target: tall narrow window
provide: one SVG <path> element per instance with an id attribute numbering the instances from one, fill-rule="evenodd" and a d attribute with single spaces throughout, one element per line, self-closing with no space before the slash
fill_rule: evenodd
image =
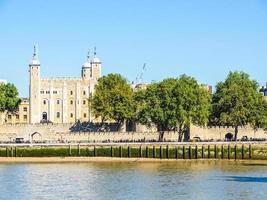
<path id="1" fill-rule="evenodd" d="M 60 118 L 60 112 L 57 112 L 56 116 L 58 117 L 56 118 Z"/>
<path id="2" fill-rule="evenodd" d="M 73 118 L 73 113 L 72 114 L 71 112 L 70 117 Z"/>

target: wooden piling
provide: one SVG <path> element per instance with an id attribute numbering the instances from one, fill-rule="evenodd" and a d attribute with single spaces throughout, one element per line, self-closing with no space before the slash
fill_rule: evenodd
<path id="1" fill-rule="evenodd" d="M 128 158 L 132 157 L 131 156 L 131 148 L 132 147 L 128 146 Z"/>
<path id="2" fill-rule="evenodd" d="M 191 159 L 192 151 L 191 153 L 192 149 L 191 145 L 189 145 L 188 155 L 190 160 Z"/>
<path id="3" fill-rule="evenodd" d="M 185 159 L 185 146 L 183 144 L 182 153 L 182 158 Z"/>
<path id="4" fill-rule="evenodd" d="M 17 147 L 15 147 L 15 157 L 17 157 Z"/>
<path id="5" fill-rule="evenodd" d="M 234 150 L 234 158 L 236 161 L 237 157 L 237 145 L 235 143 Z"/>
<path id="6" fill-rule="evenodd" d="M 169 145 L 167 145 L 166 148 L 166 158 L 169 159 Z"/>
<path id="7" fill-rule="evenodd" d="M 98 156 L 97 155 L 97 149 L 95 145 L 94 147 L 94 157 Z"/>
<path id="8" fill-rule="evenodd" d="M 198 159 L 198 147 L 199 146 L 195 145 L 195 159 Z"/>
<path id="9" fill-rule="evenodd" d="M 202 159 L 204 159 L 205 155 L 204 153 L 205 149 L 204 150 L 204 145 L 202 145 L 201 154 Z"/>
<path id="10" fill-rule="evenodd" d="M 110 156 L 113 157 L 113 146 L 111 146 L 110 149 Z"/>
<path id="11" fill-rule="evenodd" d="M 72 154 L 71 149 L 71 145 L 69 145 L 69 156 L 73 155 Z"/>
<path id="12" fill-rule="evenodd" d="M 217 145 L 215 143 L 214 148 L 214 158 L 217 159 Z"/>
<path id="13" fill-rule="evenodd" d="M 249 159 L 252 159 L 252 147 L 250 143 L 249 146 Z"/>
<path id="14" fill-rule="evenodd" d="M 10 150 L 11 154 L 11 157 L 13 157 L 13 148 L 12 146 Z"/>
<path id="15" fill-rule="evenodd" d="M 8 147 L 6 147 L 6 157 L 10 156 L 8 154 Z"/>
<path id="16" fill-rule="evenodd" d="M 242 159 L 244 159 L 244 144 L 242 144 L 241 155 L 242 153 Z"/>
<path id="17" fill-rule="evenodd" d="M 224 159 L 224 145 L 222 145 L 221 148 L 221 159 Z"/>
<path id="18" fill-rule="evenodd" d="M 210 145 L 208 145 L 208 159 L 210 159 Z"/>
<path id="19" fill-rule="evenodd" d="M 154 145 L 153 148 L 153 158 L 156 158 L 156 149 Z"/>
<path id="20" fill-rule="evenodd" d="M 146 148 L 146 158 L 149 158 L 149 149 L 147 145 Z"/>
<path id="21" fill-rule="evenodd" d="M 121 159 L 123 157 L 123 153 L 122 146 L 120 146 L 119 148 L 119 152 Z"/>
<path id="22" fill-rule="evenodd" d="M 142 145 L 140 145 L 139 150 L 139 157 L 142 158 Z"/>
<path id="23" fill-rule="evenodd" d="M 163 156 L 163 152 L 161 144 L 160 146 L 160 158 L 161 160 Z"/>
<path id="24" fill-rule="evenodd" d="M 78 144 L 78 155 L 79 157 L 81 152 L 80 151 L 80 144 Z"/>
<path id="25" fill-rule="evenodd" d="M 228 143 L 228 152 L 227 150 L 228 155 L 228 159 L 232 158 L 231 157 L 231 147 Z"/>

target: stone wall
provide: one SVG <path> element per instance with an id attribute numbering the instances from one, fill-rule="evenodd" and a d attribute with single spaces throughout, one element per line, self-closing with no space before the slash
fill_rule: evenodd
<path id="1" fill-rule="evenodd" d="M 148 132 L 143 132 L 139 131 L 135 132 L 70 132 L 70 128 L 73 124 L 40 124 L 36 125 L 30 124 L 25 124 L 11 125 L 5 124 L 7 125 L 0 125 L 0 142 L 4 142 L 13 141 L 17 138 L 22 138 L 26 141 L 32 141 L 30 140 L 39 141 L 51 141 L 82 142 L 88 142 L 117 141 L 147 141 L 158 140 L 159 135 L 158 132 L 152 130 Z M 195 137 L 199 137 L 203 140 L 223 140 L 226 134 L 230 133 L 234 134 L 234 127 L 201 127 L 191 126 L 191 139 Z M 246 135 L 249 138 L 262 138 L 267 139 L 267 133 L 260 129 L 261 130 L 254 131 L 253 129 L 244 127 L 239 129 L 238 139 L 239 139 Z M 165 132 L 164 137 L 164 141 L 177 141 L 178 136 L 177 132 Z"/>
<path id="2" fill-rule="evenodd" d="M 191 129 L 191 138 L 195 137 L 199 137 L 203 140 L 212 140 L 210 139 L 217 140 L 224 140 L 227 133 L 230 133 L 234 135 L 234 127 L 202 127 L 192 126 Z M 267 132 L 263 132 L 265 131 L 263 129 L 259 129 L 256 131 L 253 129 L 249 127 L 240 127 L 238 133 L 238 139 L 242 138 L 243 136 L 247 136 L 248 138 L 267 139 Z"/>

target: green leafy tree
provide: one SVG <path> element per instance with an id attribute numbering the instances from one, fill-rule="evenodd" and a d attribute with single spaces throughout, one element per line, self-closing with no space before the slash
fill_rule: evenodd
<path id="1" fill-rule="evenodd" d="M 148 86 L 148 88 L 144 91 L 138 91 L 135 95 L 135 101 L 139 102 L 137 109 L 137 118 L 140 123 L 151 126 L 152 124 L 156 125 L 160 133 L 159 140 L 162 141 L 163 137 L 165 131 L 175 130 L 178 129 L 179 135 L 178 141 L 181 141 L 184 132 L 186 132 L 190 135 L 190 124 L 204 125 L 208 122 L 210 110 L 210 94 L 204 89 L 199 86 L 197 82 L 194 78 L 184 75 L 183 75 L 178 79 L 174 79 L 172 78 L 166 79 L 158 83 L 154 83 Z"/>
<path id="2" fill-rule="evenodd" d="M 145 90 L 137 91 L 135 94 L 135 100 L 137 107 L 137 121 L 145 125 L 149 126 L 156 125 L 160 133 L 159 136 L 159 141 L 163 141 L 164 131 L 169 130 L 174 130 L 176 126 L 175 104 L 172 92 L 177 80 L 170 78 L 171 79 L 166 79 L 158 83 L 153 83 L 149 85 Z"/>
<path id="3" fill-rule="evenodd" d="M 14 84 L 8 83 L 6 84 L 0 84 L 0 112 L 4 112 L 7 111 L 12 112 L 16 110 L 19 102 L 18 92 L 17 89 Z"/>
<path id="4" fill-rule="evenodd" d="M 104 76 L 99 79 L 94 92 L 93 96 L 90 98 L 89 103 L 91 109 L 96 118 L 100 117 L 103 123 L 108 120 L 111 121 L 113 120 L 116 121 L 119 125 L 120 128 L 124 122 L 133 118 L 135 113 L 134 112 L 133 95 L 133 91 L 125 78 L 118 74 L 109 74 L 106 76 Z"/>
<path id="5" fill-rule="evenodd" d="M 182 141 L 183 134 L 187 132 L 187 137 L 184 139 L 187 140 L 190 138 L 190 128 L 191 124 L 202 126 L 206 125 L 208 121 L 210 113 L 211 101 L 211 96 L 209 92 L 205 89 L 200 86 L 195 79 L 189 76 L 182 75 L 179 79 L 175 86 L 173 90 L 173 94 L 175 102 L 176 108 L 175 107 L 176 114 L 178 133 L 178 142 Z"/>
<path id="6" fill-rule="evenodd" d="M 213 96 L 212 109 L 212 114 L 211 123 L 219 125 L 225 125 L 234 126 L 235 130 L 234 139 L 237 140 L 238 128 L 241 126 L 251 125 L 255 128 L 259 127 L 260 125 L 264 126 L 266 123 L 266 103 L 263 99 L 263 95 L 258 92 L 258 85 L 256 81 L 250 79 L 249 75 L 243 72 L 230 72 L 225 81 L 223 82 L 219 82 L 216 87 L 216 91 Z"/>

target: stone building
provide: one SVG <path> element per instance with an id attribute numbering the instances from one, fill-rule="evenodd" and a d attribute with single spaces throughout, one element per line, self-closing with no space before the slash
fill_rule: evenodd
<path id="1" fill-rule="evenodd" d="M 10 124 L 28 124 L 29 122 L 29 99 L 27 98 L 23 98 L 21 99 L 19 104 L 18 109 L 16 112 L 12 113 L 8 112 L 5 116 L 5 123 Z"/>
<path id="2" fill-rule="evenodd" d="M 267 101 L 267 84 L 266 82 L 266 86 L 262 86 L 259 90 L 262 94 L 263 95 L 265 100 Z"/>
<path id="3" fill-rule="evenodd" d="M 41 65 L 38 56 L 37 48 L 34 47 L 33 57 L 29 65 L 29 76 L 30 80 L 29 89 L 29 123 L 51 122 L 56 123 L 73 123 L 78 120 L 83 121 L 92 121 L 88 105 L 88 99 L 94 90 L 97 81 L 101 76 L 101 61 L 96 56 L 96 49 L 92 58 L 88 54 L 86 62 L 83 65 L 81 71 L 81 77 L 65 78 L 66 77 L 58 78 L 43 78 L 41 75 Z"/>

